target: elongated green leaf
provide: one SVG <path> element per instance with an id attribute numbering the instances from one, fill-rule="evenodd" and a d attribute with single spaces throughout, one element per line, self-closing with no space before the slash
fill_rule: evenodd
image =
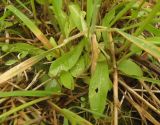
<path id="1" fill-rule="evenodd" d="M 7 48 L 7 50 L 5 51 L 12 52 L 16 52 L 20 53 L 23 52 L 27 52 L 29 54 L 34 55 L 38 55 L 44 53 L 45 51 L 39 48 L 33 46 L 26 43 L 18 43 L 12 44 L 0 43 L 0 47 L 2 47 L 6 46 Z"/>
<path id="2" fill-rule="evenodd" d="M 75 124 L 76 125 L 93 125 L 91 123 L 81 117 L 75 113 L 70 111 L 71 110 L 66 109 L 62 109 L 61 111 L 64 116 L 68 119 L 69 119 L 71 123 L 76 123 Z M 71 124 L 73 125 L 75 125 L 73 124 Z"/>
<path id="3" fill-rule="evenodd" d="M 91 79 L 89 87 L 89 99 L 91 111 L 92 110 L 94 111 L 102 114 L 105 108 L 106 101 L 107 97 L 107 94 L 109 90 L 111 87 L 111 82 L 109 78 L 109 74 L 108 67 L 106 63 L 107 62 L 98 62 L 95 71 L 91 77 Z M 94 115 L 95 118 L 98 118 L 98 116 Z"/>
<path id="4" fill-rule="evenodd" d="M 29 102 L 23 104 L 10 110 L 6 112 L 1 114 L 0 117 L 0 123 L 1 123 L 10 115 L 16 113 L 16 112 L 28 107 L 42 101 L 49 99 L 51 97 L 41 97 L 43 98 L 39 98 Z"/>
<path id="5" fill-rule="evenodd" d="M 134 34 L 136 36 L 137 36 L 142 33 L 145 28 L 147 25 L 148 24 L 149 24 L 160 10 L 160 0 L 158 0 L 154 7 L 153 8 L 149 15 L 145 16 L 147 17 L 141 21 L 141 25 L 137 28 Z"/>
<path id="6" fill-rule="evenodd" d="M 145 25 L 145 29 L 149 32 L 155 35 L 156 36 L 160 36 L 160 29 L 158 29 L 154 26 L 150 24 L 149 23 L 146 27 Z"/>
<path id="7" fill-rule="evenodd" d="M 49 74 L 51 77 L 55 77 L 57 75 L 62 71 L 67 71 L 69 70 L 75 65 L 79 58 L 83 49 L 85 41 L 85 39 L 83 39 L 74 49 L 67 53 L 62 56 L 54 61 L 52 63 L 49 70 Z"/>
<path id="8" fill-rule="evenodd" d="M 18 17 L 19 17 L 19 19 L 23 21 L 23 22 L 35 35 L 43 44 L 44 46 L 48 48 L 52 48 L 52 47 L 48 40 L 45 36 L 38 28 L 31 20 L 20 11 L 15 7 L 13 5 L 10 5 L 6 7 L 11 11 Z"/>
<path id="9" fill-rule="evenodd" d="M 67 21 L 67 16 L 65 12 L 64 14 L 64 11 L 62 9 L 63 1 L 61 0 L 52 0 L 52 5 L 54 12 L 55 15 L 58 23 L 60 27 L 61 31 L 65 37 L 65 35 L 64 26 Z"/>
<path id="10" fill-rule="evenodd" d="M 128 13 L 129 8 L 130 10 L 134 4 L 135 4 L 136 0 L 133 0 L 131 1 L 125 5 L 126 6 L 122 9 L 121 10 L 115 17 L 113 21 L 110 23 L 109 27 L 110 27 L 115 24 L 115 22 L 121 18 L 127 11 Z"/>
<path id="11" fill-rule="evenodd" d="M 71 16 L 72 19 L 74 23 L 80 31 L 85 31 L 87 28 L 86 23 L 84 19 L 84 14 L 83 13 L 80 9 L 80 7 L 76 4 L 70 4 L 69 7 L 70 12 Z"/>
<path id="12" fill-rule="evenodd" d="M 158 45 L 160 45 L 160 37 L 150 37 L 146 39 L 148 42 Z"/>
<path id="13" fill-rule="evenodd" d="M 60 93 L 55 93 L 51 91 L 42 91 L 39 90 L 35 91 L 18 91 L 4 92 L 0 92 L 0 97 L 12 97 L 17 96 L 15 97 L 20 96 L 27 96 L 34 97 L 32 96 L 38 97 L 47 96 L 56 95 L 60 95 Z"/>
<path id="14" fill-rule="evenodd" d="M 72 90 L 74 89 L 74 81 L 72 76 L 70 72 L 62 72 L 60 76 L 60 83 L 65 87 Z"/>
<path id="15" fill-rule="evenodd" d="M 142 77 L 143 75 L 143 73 L 141 69 L 136 63 L 129 59 L 128 60 L 124 60 L 121 62 L 120 63 L 118 66 L 118 69 L 122 72 L 128 75 L 133 76 L 137 76 Z"/>
<path id="16" fill-rule="evenodd" d="M 106 14 L 102 21 L 102 25 L 106 27 L 109 27 L 109 25 L 112 20 L 115 16 L 115 9 L 110 10 L 112 11 L 108 11 L 110 12 Z M 103 32 L 102 34 L 105 44 L 106 47 L 110 46 L 109 45 L 109 37 L 107 32 Z"/>
<path id="17" fill-rule="evenodd" d="M 118 29 L 116 29 L 114 30 L 120 34 L 129 41 L 133 43 L 134 44 L 147 52 L 153 56 L 158 59 L 160 58 L 160 49 L 158 47 L 151 43 L 143 39 L 141 39 L 139 38 L 126 33 Z"/>
<path id="18" fill-rule="evenodd" d="M 87 22 L 88 28 L 91 24 L 91 23 L 93 12 L 93 7 L 94 3 L 93 5 L 93 0 L 87 0 Z"/>

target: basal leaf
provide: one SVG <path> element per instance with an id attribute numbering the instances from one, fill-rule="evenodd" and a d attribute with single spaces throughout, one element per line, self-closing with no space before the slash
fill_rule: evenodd
<path id="1" fill-rule="evenodd" d="M 85 41 L 85 39 L 83 39 L 74 49 L 60 57 L 54 61 L 52 63 L 49 70 L 49 74 L 51 77 L 55 77 L 57 75 L 62 71 L 67 71 L 69 70 L 75 65 L 79 58 L 83 49 Z"/>
<path id="2" fill-rule="evenodd" d="M 71 16 L 71 20 L 72 19 L 74 23 L 80 31 L 85 31 L 87 28 L 86 23 L 84 19 L 84 14 L 80 9 L 80 7 L 76 4 L 70 4 L 69 7 L 70 12 Z"/>
<path id="3" fill-rule="evenodd" d="M 85 71 L 89 64 L 90 63 L 89 56 L 90 55 L 86 54 L 80 57 L 80 58 L 74 67 L 72 67 L 70 71 L 72 75 L 72 76 L 76 77 L 80 75 Z"/>
<path id="4" fill-rule="evenodd" d="M 137 76 L 142 77 L 143 75 L 143 73 L 140 67 L 134 62 L 130 59 L 126 60 L 124 60 L 121 62 L 120 63 L 118 66 L 118 69 L 122 72 L 130 76 Z"/>
<path id="5" fill-rule="evenodd" d="M 111 82 L 109 78 L 109 72 L 108 67 L 106 62 L 98 62 L 95 70 L 92 76 L 91 75 L 91 79 L 89 87 L 89 98 L 90 106 L 91 110 L 92 110 L 98 113 L 102 114 L 105 108 L 106 103 L 107 95 L 108 92 L 111 87 Z M 98 118 L 98 116 L 94 115 L 95 118 Z"/>
<path id="6" fill-rule="evenodd" d="M 72 76 L 70 72 L 62 72 L 60 76 L 60 83 L 65 87 L 72 90 L 74 89 L 74 81 Z"/>

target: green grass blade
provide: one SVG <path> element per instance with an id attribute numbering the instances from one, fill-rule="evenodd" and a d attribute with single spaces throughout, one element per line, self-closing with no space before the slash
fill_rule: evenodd
<path id="1" fill-rule="evenodd" d="M 111 23 L 110 23 L 109 27 L 111 27 L 114 23 L 115 25 L 115 22 L 121 18 L 127 11 L 128 13 L 128 10 L 132 8 L 133 4 L 135 4 L 135 0 L 134 0 L 130 2 L 126 5 L 125 5 L 124 9 L 123 9 L 119 12 Z"/>
<path id="2" fill-rule="evenodd" d="M 28 107 L 35 104 L 48 99 L 51 97 L 44 97 L 42 98 L 36 99 L 32 101 L 26 103 L 14 108 L 0 115 L 0 123 L 1 123 L 10 115 L 16 112 Z"/>
<path id="3" fill-rule="evenodd" d="M 142 20 L 141 24 L 137 29 L 134 34 L 136 36 L 138 36 L 145 28 L 145 26 L 151 22 L 157 13 L 159 10 L 160 12 L 160 0 L 157 0 L 157 3 L 152 10 L 145 20 Z"/>
<path id="4" fill-rule="evenodd" d="M 144 50 L 153 56 L 158 59 L 160 58 L 160 49 L 156 46 L 153 44 L 149 42 L 144 39 L 141 39 L 139 38 L 126 33 L 118 29 L 116 29 L 114 30 L 120 34 L 129 41 L 134 44 L 140 48 Z"/>
<path id="5" fill-rule="evenodd" d="M 23 22 L 35 35 L 42 43 L 46 48 L 52 48 L 52 46 L 49 42 L 48 40 L 45 36 L 38 28 L 30 19 L 21 12 L 15 7 L 13 5 L 9 5 L 8 7 L 7 5 L 7 9 L 8 9 L 16 15 L 19 19 L 23 21 Z"/>
<path id="6" fill-rule="evenodd" d="M 51 91 L 44 91 L 40 90 L 34 91 L 30 90 L 32 91 L 16 91 L 4 92 L 0 92 L 0 97 L 13 97 L 17 96 L 15 97 L 19 96 L 23 97 L 21 96 L 25 96 L 34 97 L 32 96 L 37 97 L 47 96 L 56 95 L 60 95 L 60 93 L 55 93 Z"/>

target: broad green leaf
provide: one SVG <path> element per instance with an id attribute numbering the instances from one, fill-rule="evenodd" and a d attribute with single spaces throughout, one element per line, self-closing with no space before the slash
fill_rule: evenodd
<path id="1" fill-rule="evenodd" d="M 72 69 L 70 71 L 72 75 L 72 76 L 76 77 L 80 75 L 82 72 L 83 74 L 83 72 L 85 69 L 85 60 L 83 56 L 82 55 L 74 67 L 72 67 Z"/>
<path id="2" fill-rule="evenodd" d="M 108 92 L 111 87 L 111 82 L 109 78 L 109 72 L 108 67 L 106 62 L 98 62 L 95 70 L 92 76 L 91 75 L 91 79 L 89 87 L 89 101 L 91 110 L 92 110 L 101 114 L 104 112 L 105 107 L 106 103 L 107 95 Z M 98 118 L 98 116 L 94 115 L 95 118 Z"/>
<path id="3" fill-rule="evenodd" d="M 19 10 L 15 7 L 13 5 L 9 5 L 8 7 L 7 5 L 7 9 L 8 9 L 14 13 L 19 19 L 23 21 L 23 22 L 35 35 L 42 43 L 45 47 L 49 48 L 53 48 L 52 47 L 45 35 L 43 34 L 33 22 L 34 21 L 32 21 Z"/>
<path id="4" fill-rule="evenodd" d="M 86 23 L 84 19 L 84 14 L 80 9 L 80 7 L 76 4 L 70 4 L 69 7 L 70 12 L 71 16 L 70 14 L 72 20 L 77 27 L 80 31 L 85 31 L 87 28 Z"/>
<path id="5" fill-rule="evenodd" d="M 160 58 L 160 49 L 156 46 L 153 44 L 149 42 L 144 39 L 141 39 L 139 38 L 126 33 L 118 29 L 116 29 L 114 30 L 120 34 L 129 41 L 131 42 L 140 48 L 144 50 L 153 56 L 158 59 Z"/>
<path id="6" fill-rule="evenodd" d="M 60 83 L 66 88 L 73 90 L 74 88 L 74 81 L 72 76 L 70 72 L 62 72 L 60 76 Z"/>
<path id="7" fill-rule="evenodd" d="M 80 75 L 85 71 L 89 64 L 90 63 L 89 56 L 90 55 L 86 54 L 80 57 L 80 58 L 74 67 L 72 67 L 70 71 L 72 75 L 72 76 L 76 77 Z"/>
<path id="8" fill-rule="evenodd" d="M 61 87 L 59 83 L 58 83 L 56 79 L 54 79 L 50 80 L 47 84 L 46 83 L 45 90 L 55 92 L 61 92 Z"/>
<path id="9" fill-rule="evenodd" d="M 49 74 L 51 77 L 55 77 L 56 76 L 62 71 L 67 71 L 69 70 L 75 65 L 79 58 L 83 49 L 84 45 L 86 41 L 84 38 L 74 49 L 69 52 L 68 52 L 54 61 L 52 63 L 49 70 Z"/>
<path id="10" fill-rule="evenodd" d="M 137 76 L 142 77 L 143 76 L 143 72 L 139 66 L 134 62 L 130 59 L 126 60 L 124 60 L 119 63 L 118 68 L 121 72 L 127 74 L 125 75 L 133 76 Z"/>
<path id="11" fill-rule="evenodd" d="M 45 86 L 45 90 L 48 91 L 57 92 L 61 92 L 61 87 L 57 80 L 55 79 L 50 79 L 50 77 L 46 74 L 44 75 L 40 78 L 40 82 L 42 83 L 46 82 L 44 86 Z"/>

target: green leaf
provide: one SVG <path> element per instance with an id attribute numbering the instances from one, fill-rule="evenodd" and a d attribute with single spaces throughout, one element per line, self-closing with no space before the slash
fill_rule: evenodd
<path id="1" fill-rule="evenodd" d="M 72 67 L 72 69 L 70 71 L 72 75 L 72 76 L 76 77 L 80 75 L 82 72 L 83 74 L 83 72 L 85 69 L 85 60 L 83 56 L 82 55 L 74 67 Z"/>
<path id="2" fill-rule="evenodd" d="M 124 60 L 121 62 L 120 63 L 118 66 L 118 68 L 119 70 L 127 75 L 132 76 L 137 76 L 142 77 L 143 75 L 143 73 L 140 67 L 134 62 L 130 59 L 126 60 Z"/>
<path id="3" fill-rule="evenodd" d="M 91 23 L 93 12 L 94 5 L 93 0 L 87 0 L 87 22 L 88 28 L 91 24 Z"/>
<path id="4" fill-rule="evenodd" d="M 108 27 L 111 21 L 114 19 L 115 15 L 115 9 L 112 9 L 112 10 L 108 12 L 105 16 L 102 21 L 102 25 Z"/>
<path id="5" fill-rule="evenodd" d="M 75 113 L 69 110 L 64 108 L 64 109 L 61 110 L 61 112 L 71 123 L 75 123 L 73 124 L 71 125 L 93 125 L 91 123 L 86 120 Z"/>
<path id="6" fill-rule="evenodd" d="M 15 7 L 13 5 L 9 5 L 8 7 L 7 5 L 7 9 L 8 9 L 16 15 L 19 19 L 23 21 L 23 22 L 35 35 L 42 43 L 45 47 L 50 48 L 52 47 L 49 42 L 45 35 L 43 34 L 33 22 L 34 21 L 32 21 L 19 10 Z"/>
<path id="7" fill-rule="evenodd" d="M 26 43 L 16 43 L 12 44 L 0 43 L 0 47 L 2 47 L 2 51 L 3 50 L 11 52 L 16 52 L 20 53 L 24 52 L 28 52 L 28 54 L 34 55 L 38 55 L 44 53 L 45 51 L 39 48 L 38 48 Z"/>
<path id="8" fill-rule="evenodd" d="M 52 77 L 54 77 L 58 75 L 61 71 L 67 71 L 69 70 L 75 65 L 79 58 L 83 49 L 84 45 L 84 44 L 86 41 L 84 38 L 74 49 L 60 57 L 54 61 L 52 63 L 49 70 L 49 75 Z"/>
<path id="9" fill-rule="evenodd" d="M 109 72 L 108 67 L 106 62 L 98 62 L 96 67 L 95 71 L 91 77 L 91 79 L 89 87 L 89 98 L 90 106 L 91 110 L 92 110 L 98 113 L 102 114 L 104 111 L 106 103 L 107 95 L 108 92 L 111 87 L 111 82 L 109 78 Z M 94 115 L 95 118 L 98 118 L 98 116 Z"/>
<path id="10" fill-rule="evenodd" d="M 158 59 L 160 58 L 160 49 L 156 46 L 150 42 L 149 42 L 144 39 L 139 38 L 126 33 L 118 29 L 116 29 L 114 30 L 120 34 L 129 41 L 131 42 L 140 48 L 144 50 L 153 56 Z"/>
<path id="11" fill-rule="evenodd" d="M 50 77 L 46 74 L 40 78 L 40 82 L 42 83 L 47 82 L 45 85 L 45 90 L 48 91 L 57 92 L 61 92 L 61 87 L 57 80 L 55 79 L 50 79 Z"/>
<path id="12" fill-rule="evenodd" d="M 30 90 L 32 91 L 29 90 L 27 91 L 14 91 L 4 92 L 0 92 L 0 97 L 15 97 L 16 96 L 17 97 L 22 96 L 20 97 L 24 96 L 33 97 L 33 96 L 38 97 L 48 96 L 55 95 L 60 95 L 60 93 L 54 93 L 51 91 L 43 91 L 39 90 L 35 91 Z"/>
<path id="13" fill-rule="evenodd" d="M 70 72 L 62 72 L 60 76 L 60 83 L 65 87 L 72 90 L 74 89 L 74 81 L 72 76 Z"/>
<path id="14" fill-rule="evenodd" d="M 158 45 L 160 45 L 160 37 L 150 37 L 146 39 L 148 42 Z"/>
<path id="15" fill-rule="evenodd" d="M 160 29 L 158 29 L 154 26 L 150 24 L 147 24 L 147 26 L 145 26 L 145 29 L 149 32 L 155 35 L 156 36 L 160 36 Z"/>
<path id="16" fill-rule="evenodd" d="M 46 2 L 46 0 L 36 0 L 37 3 L 44 5 Z M 49 2 L 47 3 L 51 3 L 52 0 L 48 0 Z"/>
<path id="17" fill-rule="evenodd" d="M 84 14 L 80 9 L 80 7 L 76 4 L 70 4 L 69 7 L 70 12 L 71 16 L 70 14 L 72 20 L 76 26 L 80 31 L 85 31 L 87 28 L 86 23 L 84 19 Z"/>
<path id="18" fill-rule="evenodd" d="M 136 54 L 134 53 L 140 53 L 141 54 L 142 53 L 142 49 L 133 44 L 134 45 L 131 45 L 130 49 L 132 53 Z"/>
<path id="19" fill-rule="evenodd" d="M 9 65 L 7 66 L 15 64 L 15 63 L 19 61 L 16 59 L 10 59 L 12 60 L 7 60 L 9 61 L 5 62 L 5 65 Z"/>
<path id="20" fill-rule="evenodd" d="M 90 55 L 86 54 L 80 57 L 80 58 L 74 67 L 72 67 L 70 71 L 72 75 L 72 76 L 76 77 L 80 75 L 85 71 L 89 64 L 90 63 L 89 56 Z"/>
<path id="21" fill-rule="evenodd" d="M 64 14 L 64 11 L 62 9 L 63 1 L 61 0 L 52 0 L 52 5 L 54 12 L 55 16 L 60 27 L 61 31 L 63 34 L 64 35 L 65 35 L 64 30 L 64 25 L 67 20 L 67 16 L 65 12 Z"/>

